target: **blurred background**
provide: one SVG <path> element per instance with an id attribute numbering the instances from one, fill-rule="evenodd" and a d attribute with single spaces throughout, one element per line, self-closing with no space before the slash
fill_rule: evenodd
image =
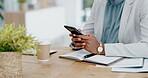
<path id="1" fill-rule="evenodd" d="M 1 29 L 3 24 L 8 24 L 15 23 L 17 27 L 20 24 L 24 24 L 26 28 L 28 33 L 40 39 L 49 39 L 53 45 L 64 46 L 69 46 L 70 42 L 69 32 L 62 26 L 66 25 L 64 24 L 73 26 L 77 28 L 83 28 L 84 25 L 86 21 L 90 14 L 92 5 L 93 4 L 93 0 L 0 0 L 0 27 Z"/>

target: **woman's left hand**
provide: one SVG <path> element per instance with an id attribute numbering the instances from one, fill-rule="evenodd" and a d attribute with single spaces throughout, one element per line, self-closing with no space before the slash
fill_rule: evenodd
<path id="1" fill-rule="evenodd" d="M 95 36 L 91 33 L 88 33 L 84 35 L 77 35 L 77 37 L 82 39 L 82 43 L 83 42 L 87 44 L 84 46 L 84 49 L 92 53 L 97 54 L 98 54 L 98 50 L 97 49 L 100 45 Z"/>

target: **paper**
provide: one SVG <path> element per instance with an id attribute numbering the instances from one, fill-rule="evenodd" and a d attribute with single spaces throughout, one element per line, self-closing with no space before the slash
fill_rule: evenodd
<path id="1" fill-rule="evenodd" d="M 84 62 L 86 62 L 96 64 L 108 65 L 119 60 L 123 58 L 124 57 L 108 57 L 101 55 L 94 55 L 86 58 L 85 56 L 91 54 L 91 53 L 83 49 L 84 50 L 81 50 L 74 52 L 63 55 L 61 55 L 58 57 L 70 59 L 77 60 Z"/>
<path id="2" fill-rule="evenodd" d="M 84 50 L 81 50 L 74 52 L 63 55 L 60 55 L 60 57 L 65 57 L 73 59 L 82 60 L 85 58 L 83 57 L 89 54 L 90 54 L 92 53 L 85 51 L 87 50 L 82 49 Z"/>
<path id="3" fill-rule="evenodd" d="M 94 67 L 106 68 L 112 68 L 109 66 L 101 65 L 97 65 Z"/>
<path id="4" fill-rule="evenodd" d="M 107 57 L 103 55 L 96 55 L 89 58 L 84 59 L 87 61 L 94 62 L 106 65 L 108 65 L 117 61 L 121 60 L 123 58 L 121 57 Z"/>
<path id="5" fill-rule="evenodd" d="M 142 67 L 143 65 L 144 59 L 142 58 L 126 58 L 116 63 L 109 67 Z"/>
<path id="6" fill-rule="evenodd" d="M 148 72 L 148 59 L 144 59 L 144 64 L 142 68 L 118 68 L 114 67 L 112 68 L 112 72 L 124 72 L 135 73 L 139 73 L 137 72 L 141 73 Z"/>

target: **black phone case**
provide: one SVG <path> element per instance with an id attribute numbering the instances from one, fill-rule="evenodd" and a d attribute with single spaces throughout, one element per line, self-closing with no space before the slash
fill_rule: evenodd
<path id="1" fill-rule="evenodd" d="M 68 26 L 64 26 L 65 28 L 71 32 L 71 34 L 82 35 L 83 35 L 81 32 L 74 27 Z"/>
<path id="2" fill-rule="evenodd" d="M 70 26 L 65 26 L 67 25 L 63 26 L 69 31 L 72 33 L 70 34 L 82 35 L 83 35 L 81 32 L 74 27 Z M 75 41 L 75 43 L 83 43 L 80 41 Z M 76 38 L 78 37 L 74 37 L 72 38 Z"/>

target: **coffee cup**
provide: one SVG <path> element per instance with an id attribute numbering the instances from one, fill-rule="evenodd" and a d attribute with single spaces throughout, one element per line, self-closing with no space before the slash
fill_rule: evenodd
<path id="1" fill-rule="evenodd" d="M 37 52 L 37 57 L 38 61 L 49 61 L 49 57 L 50 49 L 50 42 L 48 41 L 47 43 L 47 39 L 46 41 L 42 41 L 41 44 L 38 45 L 38 50 L 39 48 L 40 52 Z"/>

